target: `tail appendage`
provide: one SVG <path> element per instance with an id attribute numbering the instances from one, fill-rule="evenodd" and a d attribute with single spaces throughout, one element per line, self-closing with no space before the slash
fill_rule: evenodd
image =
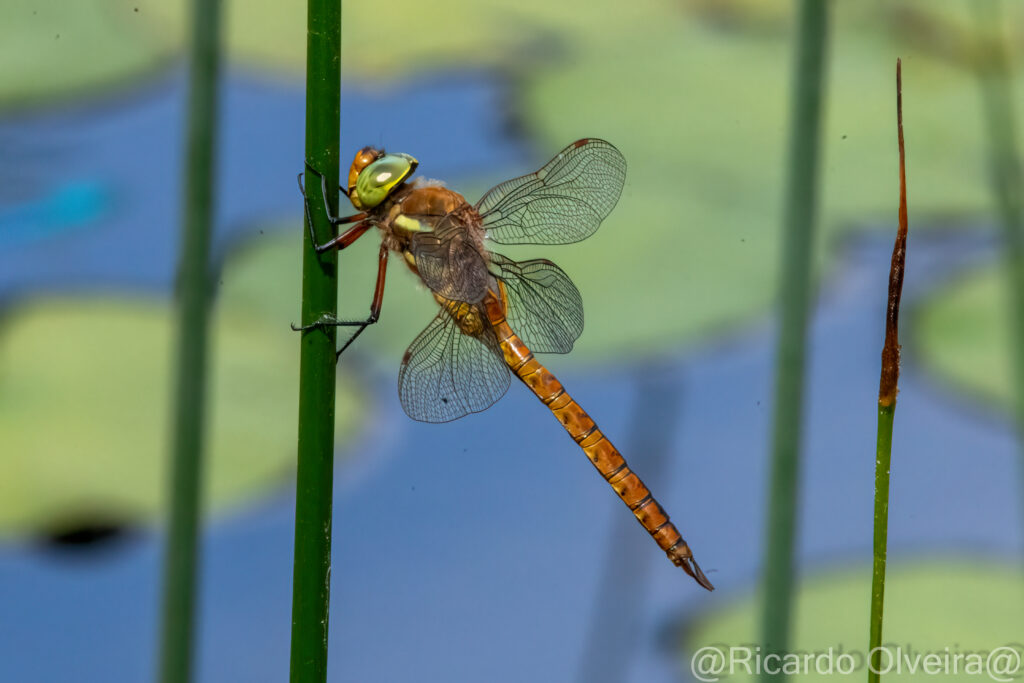
<path id="1" fill-rule="evenodd" d="M 490 291 L 484 301 L 489 321 L 496 333 L 505 361 L 518 378 L 548 407 L 570 435 L 581 447 L 597 470 L 602 475 L 675 565 L 680 567 L 703 587 L 710 591 L 714 589 L 695 561 L 691 550 L 666 513 L 643 482 L 630 468 L 621 454 L 601 431 L 587 413 L 565 390 L 559 381 L 540 363 L 506 322 L 502 303 Z"/>

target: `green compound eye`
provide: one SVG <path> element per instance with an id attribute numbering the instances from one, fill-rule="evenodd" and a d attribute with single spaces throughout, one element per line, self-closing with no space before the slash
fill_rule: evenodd
<path id="1" fill-rule="evenodd" d="M 380 159 L 368 165 L 359 175 L 356 182 L 355 193 L 362 208 L 373 208 L 382 203 L 392 191 L 413 173 L 418 164 L 417 159 L 405 154 L 388 154 Z"/>

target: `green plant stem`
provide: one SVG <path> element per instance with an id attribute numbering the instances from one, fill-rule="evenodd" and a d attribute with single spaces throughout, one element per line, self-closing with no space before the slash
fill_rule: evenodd
<path id="1" fill-rule="evenodd" d="M 893 422 L 898 389 L 900 361 L 900 346 L 898 338 L 900 305 L 906 262 L 906 249 L 909 227 L 907 203 L 904 138 L 902 120 L 902 77 L 901 62 L 898 58 L 896 71 L 898 152 L 899 156 L 899 194 L 898 229 L 892 254 L 890 267 L 884 343 L 882 351 L 878 401 L 878 427 L 876 443 L 872 589 L 871 593 L 869 647 L 872 665 L 868 667 L 868 683 L 877 683 L 880 679 L 882 633 L 887 554 L 888 513 Z"/>
<path id="2" fill-rule="evenodd" d="M 881 667 L 881 652 L 874 650 L 882 644 L 882 632 L 887 550 L 888 505 L 889 501 L 891 454 L 893 424 L 895 404 L 886 406 L 878 405 L 878 426 L 876 446 L 873 557 L 869 649 L 872 653 L 868 677 L 869 683 L 877 683 L 880 679 L 878 672 Z"/>
<path id="3" fill-rule="evenodd" d="M 994 197 L 1003 234 L 1005 266 L 1007 271 L 1009 314 L 1011 329 L 1010 349 L 1014 383 L 1014 411 L 1021 453 L 1021 500 L 1024 501 L 1024 209 L 1021 204 L 1024 181 L 1020 163 L 1013 107 L 1010 59 L 1007 53 L 998 4 L 993 0 L 979 0 L 970 3 L 975 11 L 981 34 L 979 41 L 988 49 L 981 56 L 977 68 L 989 147 L 988 158 Z"/>
<path id="4" fill-rule="evenodd" d="M 178 277 L 179 294 L 176 386 L 172 460 L 170 519 L 164 573 L 163 618 L 160 661 L 160 678 L 165 683 L 184 683 L 190 680 L 193 660 L 198 529 L 200 512 L 202 450 L 204 443 L 204 419 L 211 273 L 209 263 L 209 249 L 214 191 L 214 160 L 216 137 L 220 12 L 220 0 L 194 0 L 192 10 L 190 82 L 183 238 Z"/>
<path id="5" fill-rule="evenodd" d="M 305 331 L 301 338 L 299 418 L 290 676 L 293 682 L 309 683 L 326 681 L 329 603 L 336 370 L 336 328 Z M 341 0 L 307 0 L 306 162 L 325 177 L 328 188 L 338 188 L 339 160 Z M 308 229 L 303 229 L 302 324 L 309 325 L 324 314 L 337 315 L 337 251 L 316 255 Z M 328 223 L 319 182 L 310 182 L 309 196 L 314 227 L 320 226 L 319 241 L 327 241 Z M 330 197 L 330 212 L 337 214 L 337 192 Z"/>
<path id="6" fill-rule="evenodd" d="M 811 256 L 813 252 L 813 227 L 816 214 L 818 168 L 828 4 L 825 0 L 800 0 L 794 86 L 792 93 L 788 172 L 783 220 L 785 233 L 781 269 L 781 316 L 777 351 L 771 472 L 765 553 L 764 598 L 761 628 L 762 642 L 766 650 L 782 652 L 788 650 L 794 577 L 794 552 L 799 481 L 799 453 L 801 436 L 806 335 L 811 283 Z"/>

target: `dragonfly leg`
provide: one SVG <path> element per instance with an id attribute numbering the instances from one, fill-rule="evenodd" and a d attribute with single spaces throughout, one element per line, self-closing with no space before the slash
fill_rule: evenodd
<path id="1" fill-rule="evenodd" d="M 389 252 L 388 246 L 382 244 L 379 251 L 378 270 L 374 293 L 371 303 L 370 315 L 367 319 L 345 343 L 336 353 L 336 360 L 343 353 L 368 326 L 377 322 L 379 318 L 382 307 L 383 297 Z"/>
<path id="2" fill-rule="evenodd" d="M 290 326 L 293 331 L 306 331 L 316 329 L 322 329 L 326 327 L 357 326 L 365 324 L 365 321 L 349 321 L 341 320 L 330 314 L 325 314 L 309 325 L 298 326 L 291 322 Z"/>
<path id="3" fill-rule="evenodd" d="M 378 271 L 369 317 L 361 321 L 342 321 L 331 315 L 326 314 L 309 325 L 301 326 L 291 325 L 291 329 L 295 331 L 306 331 L 312 329 L 321 329 L 325 327 L 358 327 L 356 331 L 337 352 L 336 356 L 340 356 L 367 327 L 377 322 L 381 312 L 389 252 L 387 247 L 382 244 L 379 252 Z"/>
<path id="4" fill-rule="evenodd" d="M 318 243 L 315 233 L 309 201 L 304 184 L 304 174 L 300 173 L 297 177 L 299 188 L 303 197 L 306 222 L 310 231 L 313 245 L 318 254 L 332 248 L 342 249 L 352 243 L 368 230 L 371 224 L 359 225 L 350 228 L 334 238 L 323 244 Z M 334 216 L 330 212 L 325 177 L 307 164 L 310 170 L 321 178 L 324 205 L 330 225 L 340 225 L 362 221 L 369 216 L 364 212 L 343 217 Z"/>
<path id="5" fill-rule="evenodd" d="M 346 217 L 339 217 L 331 214 L 328 208 L 327 215 L 329 222 L 333 225 L 337 225 L 361 220 L 366 217 L 366 213 L 361 213 Z M 318 171 L 306 160 L 305 165 L 311 173 L 319 177 L 321 181 L 321 189 L 325 207 L 329 207 L 328 197 L 329 197 L 326 177 Z M 300 189 L 304 197 L 307 196 L 305 190 L 303 180 L 303 173 L 299 173 L 299 179 Z M 338 190 L 347 197 L 349 193 L 346 188 L 339 186 Z"/>
<path id="6" fill-rule="evenodd" d="M 317 253 L 322 253 L 328 250 L 333 249 L 343 250 L 354 242 L 360 237 L 373 227 L 373 223 L 367 222 L 362 222 L 349 228 L 337 236 L 322 244 L 317 244 L 314 239 L 314 248 Z"/>

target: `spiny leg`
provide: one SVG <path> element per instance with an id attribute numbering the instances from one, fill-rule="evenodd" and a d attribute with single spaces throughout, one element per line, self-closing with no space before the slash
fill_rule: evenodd
<path id="1" fill-rule="evenodd" d="M 352 243 L 368 230 L 372 224 L 360 224 L 349 229 L 325 243 L 321 244 L 317 242 L 309 200 L 304 187 L 304 174 L 300 173 L 297 177 L 298 185 L 304 201 L 304 210 L 307 224 L 310 231 L 313 246 L 318 254 L 333 248 L 342 249 Z M 307 163 L 307 166 L 313 173 L 321 178 L 324 207 L 330 225 L 339 225 L 361 221 L 367 218 L 368 214 L 364 212 L 344 217 L 335 216 L 330 213 L 326 182 L 326 178 Z"/>
<path id="2" fill-rule="evenodd" d="M 343 321 L 329 315 L 325 315 L 311 324 L 299 327 L 292 324 L 291 328 L 295 331 L 306 331 L 312 329 L 321 329 L 325 327 L 359 327 L 356 331 L 336 353 L 336 358 L 340 356 L 368 326 L 377 322 L 381 312 L 389 252 L 388 248 L 382 243 L 379 253 L 378 272 L 369 317 L 362 321 Z"/>
<path id="3" fill-rule="evenodd" d="M 336 353 L 336 361 L 340 356 L 368 326 L 377 322 L 381 312 L 389 252 L 388 247 L 382 244 L 380 248 L 379 255 L 378 270 L 373 299 L 371 303 L 371 308 L 370 315 L 356 331 Z"/>
<path id="4" fill-rule="evenodd" d="M 307 160 L 305 164 L 310 171 L 321 179 L 321 189 L 325 207 L 329 207 L 328 197 L 329 198 L 327 182 L 325 176 L 314 168 Z M 331 214 L 328 208 L 327 215 L 330 223 L 334 225 L 361 220 L 366 217 L 366 213 L 362 213 L 347 217 L 339 217 Z M 349 196 L 348 190 L 343 187 L 339 186 L 338 190 L 347 197 Z M 304 196 L 306 196 L 304 187 L 300 184 Z"/>

